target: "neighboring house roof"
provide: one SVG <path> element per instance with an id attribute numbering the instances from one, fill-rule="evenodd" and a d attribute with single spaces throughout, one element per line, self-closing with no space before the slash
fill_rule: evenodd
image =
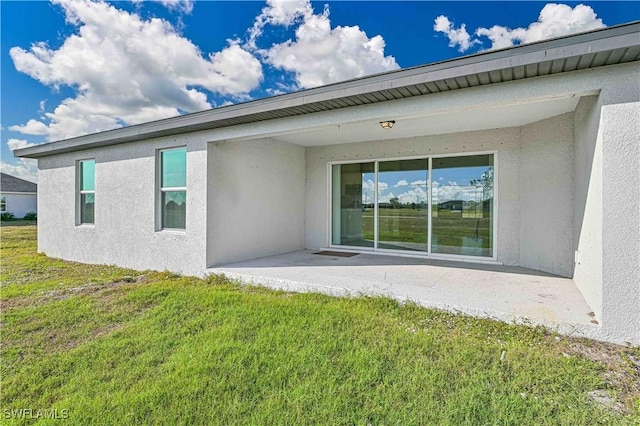
<path id="1" fill-rule="evenodd" d="M 12 193 L 37 193 L 37 184 L 3 173 L 0 173 L 0 192 L 5 193 L 11 192 Z"/>
<path id="2" fill-rule="evenodd" d="M 612 65 L 640 60 L 640 21 L 604 29 L 493 51 L 401 70 L 393 71 L 272 97 L 122 128 L 16 150 L 14 154 L 20 157 L 36 158 L 62 153 L 196 131 L 212 129 L 338 109 L 459 89 Z"/>

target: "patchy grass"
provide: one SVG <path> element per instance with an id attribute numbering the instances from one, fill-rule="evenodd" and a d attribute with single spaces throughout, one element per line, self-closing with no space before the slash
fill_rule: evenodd
<path id="1" fill-rule="evenodd" d="M 21 423 L 18 416 L 68 415 L 68 422 L 75 424 L 511 424 L 637 424 L 640 420 L 640 350 L 553 335 L 540 328 L 516 326 L 397 303 L 387 298 L 335 298 L 314 294 L 294 294 L 235 284 L 220 275 L 203 279 L 66 262 L 35 254 L 35 227 L 3 227 L 2 232 L 2 334 L 1 363 L 3 421 Z"/>

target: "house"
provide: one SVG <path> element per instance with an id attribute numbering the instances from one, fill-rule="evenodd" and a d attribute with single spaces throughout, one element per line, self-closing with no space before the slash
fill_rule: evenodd
<path id="1" fill-rule="evenodd" d="M 28 213 L 37 212 L 37 184 L 4 173 L 0 173 L 0 213 L 11 213 L 17 218 L 22 218 Z"/>
<path id="2" fill-rule="evenodd" d="M 17 150 L 16 156 L 38 159 L 40 181 L 38 247 L 49 256 L 89 263 L 102 263 L 203 275 L 209 267 L 299 250 L 324 248 L 519 266 L 571 278 L 598 319 L 601 340 L 640 343 L 640 22 L 381 74 L 297 92 Z M 460 210 L 439 210 L 436 206 L 456 201 Z"/>

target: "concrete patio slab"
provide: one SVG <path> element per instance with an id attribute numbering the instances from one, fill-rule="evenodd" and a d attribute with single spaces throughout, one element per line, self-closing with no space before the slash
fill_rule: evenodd
<path id="1" fill-rule="evenodd" d="M 370 254 L 361 254 L 351 257 L 314 254 L 318 251 L 304 250 L 208 269 L 208 273 L 220 273 L 248 284 L 254 284 L 293 292 L 315 292 L 337 296 L 376 295 L 390 297 L 400 301 L 412 301 L 424 306 L 509 322 L 542 325 L 560 333 L 591 337 L 597 334 L 598 326 L 589 307 L 571 279 L 559 277 L 545 273 L 518 267 L 478 264 Z"/>

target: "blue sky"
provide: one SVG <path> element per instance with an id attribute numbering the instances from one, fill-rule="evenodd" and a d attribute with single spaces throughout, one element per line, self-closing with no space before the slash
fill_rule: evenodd
<path id="1" fill-rule="evenodd" d="M 90 133 L 316 86 L 399 68 L 404 68 L 561 35 L 619 24 L 640 19 L 639 2 L 529 2 L 347 1 L 311 2 L 307 0 L 283 1 L 156 1 L 104 2 L 84 0 L 58 0 L 52 1 L 0 1 L 1 49 L 1 171 L 34 181 L 38 180 L 34 161 L 13 158 L 11 149 Z"/>

